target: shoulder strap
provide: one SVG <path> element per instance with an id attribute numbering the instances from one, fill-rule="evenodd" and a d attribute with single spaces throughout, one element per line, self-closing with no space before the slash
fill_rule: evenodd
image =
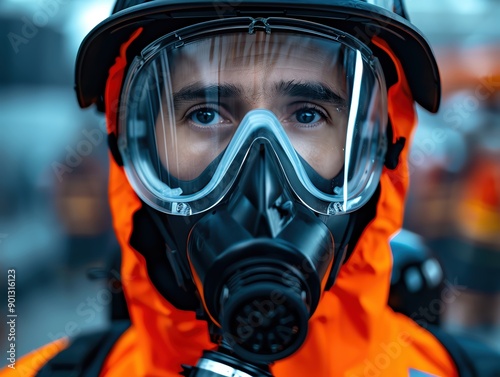
<path id="1" fill-rule="evenodd" d="M 101 331 L 85 334 L 77 337 L 72 340 L 69 346 L 47 362 L 37 374 L 36 377 L 93 377 L 98 376 L 107 356 L 118 339 L 130 325 L 130 321 L 126 320 L 120 321 L 113 321 L 110 327 Z"/>
<path id="2" fill-rule="evenodd" d="M 428 330 L 441 342 L 448 351 L 455 363 L 460 377 L 500 377 L 500 353 L 482 341 L 471 336 L 450 334 L 435 326 L 429 326 Z"/>

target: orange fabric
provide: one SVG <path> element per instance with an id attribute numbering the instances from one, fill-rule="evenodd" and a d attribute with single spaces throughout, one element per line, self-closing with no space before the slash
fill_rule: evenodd
<path id="1" fill-rule="evenodd" d="M 316 312 L 311 319 L 308 336 L 302 348 L 292 356 L 275 364 L 272 369 L 275 377 L 308 376 L 381 377 L 408 376 L 410 367 L 435 376 L 456 377 L 457 372 L 447 352 L 433 336 L 406 317 L 395 313 L 387 305 L 387 301 L 392 263 L 388 238 L 401 227 L 404 202 L 408 184 L 407 147 L 401 155 L 399 166 L 394 171 L 384 170 L 381 180 L 381 194 L 377 209 L 377 216 L 365 230 L 349 262 L 343 266 L 334 287 L 324 294 Z M 182 364 L 195 365 L 203 350 L 215 347 L 209 341 L 206 323 L 195 319 L 194 313 L 177 310 L 158 293 L 149 279 L 144 258 L 129 245 L 132 228 L 132 217 L 141 205 L 126 178 L 123 169 L 111 159 L 109 195 L 115 230 L 122 249 L 122 279 L 133 325 L 118 341 L 105 362 L 100 377 L 143 376 L 173 377 L 178 375 Z M 389 115 L 394 126 L 394 138 L 406 137 L 408 146 L 416 120 L 414 107 L 409 88 L 398 61 L 394 57 L 400 81 L 389 89 Z M 125 46 L 111 71 L 104 98 L 107 104 L 116 103 L 121 85 L 125 58 Z M 106 106 L 109 132 L 116 130 L 116 106 Z M 378 45 L 392 55 L 383 41 L 377 41 Z"/>
<path id="2" fill-rule="evenodd" d="M 9 368 L 8 366 L 1 370 L 0 371 L 0 377 L 24 377 L 35 376 L 44 365 L 58 353 L 65 349 L 68 345 L 68 338 L 61 338 L 38 349 L 28 354 L 17 360 L 14 366 L 16 369 Z"/>
<path id="3" fill-rule="evenodd" d="M 126 60 L 126 52 L 131 43 L 142 33 L 143 28 L 138 28 L 131 36 L 128 41 L 123 44 L 120 48 L 120 56 L 116 58 L 115 63 L 110 69 L 109 72 L 107 84 L 105 88 L 105 96 L 107 127 L 107 133 L 116 133 L 116 118 L 119 108 L 119 100 L 121 87 L 121 83 L 123 82 L 127 61 Z M 118 85 L 110 84 L 111 83 L 119 83 Z"/>

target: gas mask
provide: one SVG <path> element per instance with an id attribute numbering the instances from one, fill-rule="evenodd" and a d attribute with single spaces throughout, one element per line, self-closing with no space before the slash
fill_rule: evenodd
<path id="1" fill-rule="evenodd" d="M 308 323 L 325 291 L 331 289 L 341 265 L 348 259 L 364 229 L 375 216 L 380 190 L 379 181 L 383 165 L 392 170 L 397 164 L 405 139 L 392 134 L 387 118 L 387 90 L 404 75 L 414 101 L 433 113 L 439 109 L 440 83 L 436 60 L 426 40 L 408 20 L 402 0 L 261 1 L 217 2 L 210 0 L 117 0 L 112 16 L 93 29 L 81 44 L 76 63 L 75 87 L 80 107 L 93 105 L 107 113 L 110 147 L 116 163 L 124 168 L 129 181 L 143 205 L 133 213 L 130 237 L 124 241 L 145 258 L 148 276 L 159 293 L 177 309 L 197 312 L 197 318 L 208 321 L 211 340 L 219 346 L 216 352 L 206 351 L 195 368 L 185 368 L 185 376 L 270 376 L 268 365 L 297 351 L 306 337 Z"/>
<path id="2" fill-rule="evenodd" d="M 188 292 L 199 305 L 197 312 L 211 324 L 212 338 L 243 360 L 267 364 L 291 355 L 301 346 L 307 334 L 307 325 L 319 302 L 323 291 L 330 288 L 345 258 L 352 234 L 363 229 L 356 217 L 370 201 L 376 202 L 376 192 L 385 157 L 387 113 L 385 80 L 378 61 L 364 44 L 346 33 L 315 23 L 282 18 L 237 17 L 198 24 L 161 37 L 145 48 L 131 64 L 123 86 L 118 131 L 118 143 L 127 177 L 163 236 L 167 249 L 167 255 L 177 286 Z M 179 304 L 184 309 L 194 306 Z"/>

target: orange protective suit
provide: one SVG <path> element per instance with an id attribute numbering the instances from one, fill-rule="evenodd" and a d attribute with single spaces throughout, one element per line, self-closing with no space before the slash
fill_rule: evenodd
<path id="1" fill-rule="evenodd" d="M 388 240 L 401 226 L 409 175 L 406 161 L 409 143 L 408 141 L 395 170 L 384 169 L 381 179 L 381 193 L 375 218 L 364 231 L 351 258 L 342 268 L 334 286 L 324 294 L 316 311 L 310 320 L 308 336 L 300 350 L 290 357 L 276 363 L 271 370 L 276 377 L 312 376 L 327 377 L 384 377 L 409 376 L 412 369 L 433 376 L 458 377 L 455 365 L 447 352 L 434 336 L 407 317 L 393 312 L 387 304 L 392 262 Z M 132 216 L 142 205 L 125 177 L 124 170 L 111 159 L 109 194 L 115 230 L 122 249 L 122 277 L 132 325 L 119 339 L 110 353 L 100 373 L 100 377 L 144 376 L 167 377 L 179 376 L 182 364 L 195 365 L 204 349 L 213 349 L 214 345 L 209 340 L 206 322 L 195 319 L 195 313 L 177 310 L 158 293 L 148 277 L 145 259 L 129 245 L 132 228 Z M 414 103 L 401 67 L 394 57 L 399 80 L 388 92 L 389 114 L 394 129 L 393 138 L 405 137 L 409 142 L 416 122 Z M 120 55 L 111 69 L 106 88 L 108 131 L 115 132 L 117 103 L 126 64 L 125 51 L 140 30 L 122 47 Z M 48 359 L 54 352 L 46 352 L 42 349 L 16 362 L 16 370 L 0 371 L 0 377 L 35 375 L 42 364 L 34 359 L 46 353 Z M 392 55 L 383 41 L 376 41 L 378 45 Z"/>

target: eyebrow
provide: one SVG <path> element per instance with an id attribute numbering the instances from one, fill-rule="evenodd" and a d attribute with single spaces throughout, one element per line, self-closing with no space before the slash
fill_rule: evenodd
<path id="1" fill-rule="evenodd" d="M 275 85 L 275 91 L 278 95 L 294 97 L 304 97 L 308 99 L 327 102 L 332 102 L 341 105 L 346 105 L 346 100 L 339 94 L 321 82 L 297 82 L 293 80 L 291 81 L 281 81 Z"/>
<path id="2" fill-rule="evenodd" d="M 179 91 L 173 94 L 173 98 L 174 104 L 178 103 L 181 101 L 191 101 L 200 99 L 205 98 L 226 98 L 237 97 L 242 96 L 243 91 L 242 88 L 232 84 L 226 84 L 218 85 L 216 84 L 204 85 L 198 82 L 187 86 L 183 88 Z"/>
<path id="3" fill-rule="evenodd" d="M 292 80 L 290 81 L 281 81 L 275 84 L 274 91 L 275 95 L 294 97 L 301 97 L 313 100 L 331 102 L 345 106 L 347 101 L 340 95 L 321 82 L 297 82 Z M 196 82 L 185 87 L 173 94 L 174 108 L 182 101 L 193 101 L 208 98 L 229 98 L 242 97 L 244 92 L 243 87 L 232 84 L 213 84 L 205 85 L 199 82 Z"/>

